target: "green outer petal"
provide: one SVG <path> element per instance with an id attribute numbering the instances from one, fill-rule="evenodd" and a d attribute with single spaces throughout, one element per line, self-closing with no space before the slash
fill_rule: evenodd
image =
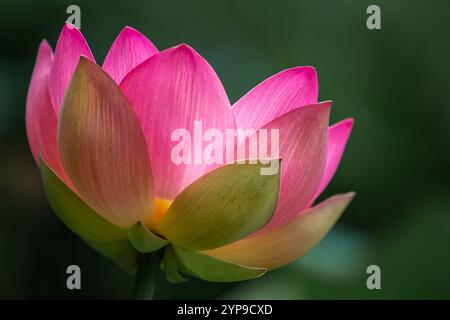
<path id="1" fill-rule="evenodd" d="M 350 192 L 345 194 L 336 195 L 327 199 L 319 204 L 300 213 L 297 217 L 286 223 L 264 233 L 246 238 L 226 246 L 203 252 L 205 254 L 233 263 L 256 267 L 263 267 L 269 269 L 275 269 L 283 266 L 297 259 L 305 254 L 321 240 L 328 232 L 336 222 L 354 197 L 355 192 Z"/>
<path id="2" fill-rule="evenodd" d="M 140 221 L 134 225 L 127 230 L 129 239 L 134 246 L 139 252 L 146 253 L 152 252 L 157 250 L 167 245 L 168 241 L 159 237 L 146 228 Z"/>
<path id="3" fill-rule="evenodd" d="M 177 262 L 180 269 L 181 270 L 186 273 L 207 281 L 218 282 L 230 282 L 247 280 L 257 278 L 263 275 L 267 270 L 263 268 L 255 268 L 229 263 L 201 253 L 193 251 L 189 251 L 179 247 L 173 246 L 177 258 Z"/>
<path id="4" fill-rule="evenodd" d="M 177 267 L 176 257 L 173 249 L 170 245 L 165 248 L 164 255 L 164 268 L 167 280 L 170 282 L 175 284 L 180 283 L 187 281 L 178 271 L 178 265 Z"/>
<path id="5" fill-rule="evenodd" d="M 129 273 L 136 273 L 138 266 L 138 253 L 128 239 L 124 239 L 114 242 L 100 242 L 86 241 L 87 244 L 100 253 L 108 258 L 112 259 L 116 264 L 124 270 Z"/>
<path id="6" fill-rule="evenodd" d="M 234 163 L 223 166 L 201 177 L 186 188 L 182 193 L 177 196 L 164 217 L 156 227 L 159 233 L 176 245 L 191 250 L 203 250 L 216 248 L 240 239 L 264 226 L 271 218 L 276 207 L 278 196 L 280 177 L 279 173 L 272 175 L 261 175 L 261 169 L 266 167 L 260 163 L 254 164 L 238 164 Z"/>
<path id="7" fill-rule="evenodd" d="M 132 246 L 128 239 L 126 230 L 118 227 L 110 223 L 100 216 L 90 208 L 57 177 L 47 165 L 41 160 L 40 163 L 40 168 L 44 186 L 48 199 L 53 210 L 63 223 L 71 230 L 79 236 L 88 244 L 101 254 L 113 260 L 120 266 L 128 272 L 134 272 L 137 265 L 137 252 Z"/>

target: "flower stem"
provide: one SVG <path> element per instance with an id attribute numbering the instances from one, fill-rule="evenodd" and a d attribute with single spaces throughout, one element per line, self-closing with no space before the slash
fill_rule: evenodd
<path id="1" fill-rule="evenodd" d="M 133 290 L 133 299 L 140 300 L 152 300 L 153 298 L 159 273 L 162 256 L 162 251 L 157 251 L 150 254 L 146 254 L 141 256 Z"/>

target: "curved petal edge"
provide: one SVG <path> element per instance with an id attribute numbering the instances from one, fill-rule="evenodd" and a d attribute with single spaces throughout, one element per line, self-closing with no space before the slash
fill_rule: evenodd
<path id="1" fill-rule="evenodd" d="M 95 61 L 90 49 L 80 30 L 68 23 L 66 23 L 61 32 L 55 49 L 55 53 L 49 77 L 49 92 L 53 107 L 57 118 L 59 117 L 59 112 L 63 98 L 70 80 L 78 63 L 81 56 L 83 56 L 92 61 Z"/>
<path id="2" fill-rule="evenodd" d="M 316 206 L 301 213 L 296 217 L 290 221 L 266 233 L 259 235 L 251 236 L 226 246 L 207 251 L 203 251 L 204 254 L 229 262 L 248 266 L 275 269 L 283 266 L 297 259 L 305 254 L 321 240 L 329 231 L 341 215 L 353 198 L 356 193 L 351 192 L 346 194 L 336 195 L 329 198 Z"/>
<path id="3" fill-rule="evenodd" d="M 130 27 L 125 27 L 119 34 L 112 45 L 104 61 L 102 68 L 119 84 L 124 77 L 133 69 L 138 65 L 153 55 L 158 53 L 158 50 L 150 40 L 138 31 Z"/>
<path id="4" fill-rule="evenodd" d="M 296 67 L 284 70 L 268 78 L 251 90 L 233 105 L 232 109 L 236 122 L 238 128 L 247 129 L 249 128 L 258 129 L 271 121 L 296 108 L 303 106 L 317 103 L 318 91 L 318 83 L 316 71 L 313 67 L 306 66 L 304 67 Z"/>
<path id="5" fill-rule="evenodd" d="M 354 120 L 351 118 L 340 121 L 328 128 L 328 134 L 327 157 L 324 173 L 317 191 L 311 203 L 319 196 L 328 185 L 332 179 L 337 169 L 344 152 L 348 139 L 352 130 Z"/>
<path id="6" fill-rule="evenodd" d="M 186 250 L 176 246 L 173 246 L 177 260 L 177 264 L 181 271 L 183 272 L 207 281 L 218 282 L 231 282 L 247 280 L 257 278 L 263 275 L 267 270 L 263 268 L 256 268 L 230 263 L 198 252 Z"/>

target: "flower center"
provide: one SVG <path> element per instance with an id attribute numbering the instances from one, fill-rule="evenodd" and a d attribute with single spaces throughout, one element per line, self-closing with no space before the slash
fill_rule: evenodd
<path id="1" fill-rule="evenodd" d="M 155 225 L 162 219 L 167 212 L 172 202 L 172 201 L 164 199 L 156 198 L 154 201 L 154 211 L 152 216 L 148 218 L 144 221 L 145 226 L 151 230 L 153 230 Z"/>
<path id="2" fill-rule="evenodd" d="M 154 203 L 155 207 L 155 213 L 154 211 L 155 216 L 155 220 L 158 221 L 162 219 L 163 217 L 167 212 L 172 202 L 172 201 L 167 200 L 158 198 L 156 198 Z"/>

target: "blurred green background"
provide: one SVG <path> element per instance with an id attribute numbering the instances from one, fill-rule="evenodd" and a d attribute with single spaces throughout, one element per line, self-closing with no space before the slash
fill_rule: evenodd
<path id="1" fill-rule="evenodd" d="M 26 92 L 39 42 L 46 37 L 54 48 L 65 18 L 67 5 L 80 5 L 82 30 L 98 62 L 102 62 L 117 33 L 126 25 L 133 26 L 145 34 L 161 49 L 185 42 L 197 49 L 215 68 L 233 102 L 265 78 L 286 68 L 301 65 L 315 65 L 319 76 L 320 100 L 333 99 L 332 123 L 347 117 L 355 117 L 355 127 L 337 175 L 323 196 L 354 190 L 357 196 L 333 231 L 308 255 L 287 267 L 269 273 L 260 279 L 236 284 L 216 284 L 193 280 L 177 286 L 168 284 L 161 276 L 157 298 L 269 298 L 276 299 L 359 298 L 368 299 L 391 298 L 450 298 L 450 40 L 450 2 L 445 0 L 426 1 L 360 1 L 350 0 L 328 1 L 265 1 L 261 0 L 209 1 L 78 1 L 74 2 L 44 0 L 39 2 L 2 1 L 0 7 L 1 44 L 0 55 L 0 173 L 0 298 L 129 298 L 134 277 L 126 275 L 111 262 L 99 256 L 60 223 L 50 209 L 43 191 L 39 174 L 27 145 L 24 122 Z M 66 290 L 66 266 L 78 264 L 82 271 L 82 291 Z M 381 6 L 382 30 L 366 29 L 366 9 L 371 3 Z M 373 263 L 381 267 L 381 290 L 368 291 L 366 268 Z"/>

